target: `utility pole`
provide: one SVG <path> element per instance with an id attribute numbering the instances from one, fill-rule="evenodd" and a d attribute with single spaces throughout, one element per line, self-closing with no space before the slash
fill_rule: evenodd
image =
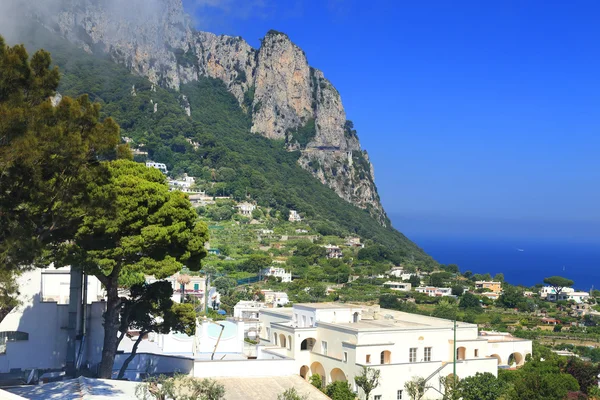
<path id="1" fill-rule="evenodd" d="M 456 316 L 454 319 L 454 324 L 453 329 L 454 333 L 453 348 L 453 388 L 456 388 L 456 355 L 457 357 L 456 350 Z"/>

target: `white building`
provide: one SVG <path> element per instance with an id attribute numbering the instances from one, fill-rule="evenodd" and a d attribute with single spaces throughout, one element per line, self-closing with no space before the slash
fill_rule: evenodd
<path id="1" fill-rule="evenodd" d="M 260 275 L 264 277 L 275 276 L 273 277 L 280 278 L 281 282 L 285 283 L 292 282 L 292 273 L 290 272 L 286 272 L 285 268 L 277 267 L 271 267 L 261 270 Z"/>
<path id="2" fill-rule="evenodd" d="M 387 288 L 392 290 L 405 291 L 410 291 L 411 289 L 411 284 L 409 283 L 400 282 L 388 281 L 383 284 L 383 286 Z"/>
<path id="3" fill-rule="evenodd" d="M 540 297 L 543 299 L 548 298 L 546 297 L 550 294 L 556 294 L 556 291 L 554 287 L 549 286 L 545 286 L 541 288 L 540 293 Z M 572 288 L 568 287 L 562 287 L 560 292 L 563 293 L 567 293 L 576 291 Z"/>
<path id="4" fill-rule="evenodd" d="M 34 275 L 36 276 L 35 280 L 37 283 L 37 274 L 40 279 L 39 293 L 42 302 L 55 302 L 58 304 L 69 304 L 70 286 L 70 267 L 56 268 L 50 267 L 45 269 L 36 269 Z M 95 276 L 87 276 L 87 305 L 105 299 L 106 293 L 101 284 Z"/>
<path id="5" fill-rule="evenodd" d="M 456 345 L 456 374 L 461 378 L 472 376 L 479 372 L 489 372 L 496 376 L 499 365 L 523 365 L 526 355 L 532 352 L 532 342 L 501 334 L 478 335 L 477 324 L 458 322 L 456 328 L 456 344 L 454 340 L 453 321 L 389 310 L 331 303 L 295 304 L 292 308 L 264 309 L 260 311 L 261 330 L 260 335 L 261 343 L 267 349 L 294 360 L 296 371 L 307 380 L 313 374 L 320 374 L 324 385 L 340 380 L 349 382 L 355 391 L 359 391 L 354 382 L 354 378 L 365 366 L 381 371 L 380 385 L 372 393 L 372 399 L 408 399 L 408 394 L 404 392 L 404 384 L 414 377 L 424 377 L 429 386 L 441 390 L 440 378 L 450 376 L 453 370 L 454 350 Z M 424 398 L 439 399 L 443 395 L 429 388 Z"/>
<path id="6" fill-rule="evenodd" d="M 70 285 L 68 268 L 55 269 L 51 266 L 47 269 L 35 269 L 24 273 L 17 278 L 20 305 L 14 308 L 0 323 L 0 374 L 15 369 L 27 370 L 36 369 L 59 369 L 65 367 L 69 337 L 69 302 Z M 83 347 L 78 339 L 76 346 L 76 353 L 81 364 L 89 363 L 94 364 L 100 362 L 103 339 L 103 314 L 105 310 L 105 302 L 97 302 L 98 297 L 102 297 L 102 290 L 96 284 L 95 278 L 88 277 L 87 307 L 81 321 L 77 321 L 77 330 L 81 331 L 82 321 L 87 326 Z"/>
<path id="7" fill-rule="evenodd" d="M 272 290 L 266 289 L 261 291 L 265 298 L 264 300 L 266 304 L 282 307 L 289 303 L 289 299 L 287 293 L 283 292 L 276 292 Z"/>
<path id="8" fill-rule="evenodd" d="M 252 215 L 252 211 L 256 210 L 256 206 L 250 203 L 246 202 L 242 203 L 241 203 L 237 206 L 239 210 L 239 213 L 244 216 L 251 217 Z"/>
<path id="9" fill-rule="evenodd" d="M 290 210 L 288 220 L 291 222 L 298 222 L 302 221 L 302 219 L 299 213 L 295 210 Z"/>
<path id="10" fill-rule="evenodd" d="M 404 280 L 409 280 L 413 275 L 417 275 L 417 274 L 405 272 L 402 268 L 397 267 L 393 267 L 390 271 L 387 272 L 387 275 L 393 277 L 398 278 Z"/>
<path id="11" fill-rule="evenodd" d="M 342 249 L 338 246 L 329 244 L 323 247 L 326 249 L 326 258 L 332 259 L 333 258 L 338 259 L 343 257 Z"/>
<path id="12" fill-rule="evenodd" d="M 431 287 L 427 286 L 429 287 L 419 287 L 415 288 L 415 291 L 420 293 L 424 293 L 431 297 L 436 297 L 451 296 L 452 292 L 451 288 L 443 288 Z"/>
<path id="13" fill-rule="evenodd" d="M 590 296 L 588 292 L 577 292 L 572 290 L 565 292 L 561 292 L 558 297 L 558 301 L 568 301 L 572 300 L 576 303 L 582 303 L 586 301 Z M 549 301 L 557 301 L 557 297 L 555 293 L 547 293 L 545 299 Z"/>
<path id="14" fill-rule="evenodd" d="M 149 167 L 158 169 L 165 174 L 169 173 L 168 172 L 166 165 L 167 164 L 162 163 L 158 163 L 150 161 L 148 161 L 147 163 L 146 161 L 146 166 Z"/>
<path id="15" fill-rule="evenodd" d="M 234 307 L 234 318 L 246 320 L 259 320 L 259 311 L 266 307 L 265 302 L 249 301 L 245 301 L 241 300 Z"/>
<path id="16" fill-rule="evenodd" d="M 178 190 L 182 192 L 188 193 L 192 193 L 192 187 L 195 183 L 195 179 L 193 177 L 189 176 L 185 173 L 183 179 L 179 180 L 170 180 L 168 181 L 169 187 L 173 190 Z"/>
<path id="17" fill-rule="evenodd" d="M 588 300 L 590 296 L 591 295 L 587 292 L 572 292 L 568 294 L 567 299 L 568 300 L 572 300 L 576 302 L 577 303 L 583 303 L 583 302 Z"/>

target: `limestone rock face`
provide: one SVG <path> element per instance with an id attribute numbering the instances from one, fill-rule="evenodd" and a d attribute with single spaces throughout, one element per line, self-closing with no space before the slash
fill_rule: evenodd
<path id="1" fill-rule="evenodd" d="M 195 45 L 198 67 L 198 74 L 222 80 L 226 84 L 230 91 L 237 99 L 240 104 L 246 109 L 252 102 L 244 102 L 244 95 L 250 90 L 254 83 L 253 76 L 256 65 L 256 50 L 252 48 L 249 44 L 239 37 L 221 36 L 206 32 L 195 32 Z"/>
<path id="2" fill-rule="evenodd" d="M 302 50 L 292 43 L 286 35 L 278 32 L 271 31 L 265 37 L 259 50 L 255 78 L 255 88 L 253 104 L 253 119 L 252 132 L 261 134 L 272 139 L 284 139 L 288 129 L 297 127 L 307 122 L 313 115 L 311 103 L 310 67 Z"/>
<path id="3" fill-rule="evenodd" d="M 195 31 L 183 10 L 182 0 L 80 0 L 37 2 L 22 0 L 5 0 L 11 2 L 19 2 L 43 24 L 89 52 L 107 53 L 117 62 L 125 65 L 134 73 L 147 77 L 152 83 L 177 90 L 184 84 L 198 79 L 203 76 L 222 80 L 244 110 L 252 116 L 251 132 L 271 138 L 285 140 L 288 150 L 301 150 L 300 165 L 346 200 L 369 211 L 381 223 L 388 222 L 374 183 L 373 169 L 365 152 L 361 150 L 359 141 L 351 123 L 347 121 L 340 94 L 319 70 L 310 67 L 305 53 L 281 32 L 269 31 L 262 40 L 260 48 L 256 50 L 241 38 Z M 183 96 L 180 101 L 187 114 L 193 113 L 193 108 Z"/>

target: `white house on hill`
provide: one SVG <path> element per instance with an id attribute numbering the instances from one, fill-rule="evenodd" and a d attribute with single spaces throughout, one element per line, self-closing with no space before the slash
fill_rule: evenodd
<path id="1" fill-rule="evenodd" d="M 332 303 L 315 303 L 311 304 L 295 304 L 292 308 L 260 309 L 260 318 L 262 328 L 260 334 L 261 343 L 265 348 L 292 359 L 299 374 L 306 379 L 315 374 L 320 374 L 325 385 L 335 381 L 347 381 L 358 392 L 354 379 L 365 366 L 381 371 L 380 385 L 372 393 L 373 399 L 408 399 L 408 394 L 404 392 L 404 384 L 414 377 L 426 378 L 428 386 L 441 390 L 440 378 L 450 376 L 453 372 L 454 351 L 456 347 L 456 375 L 461 378 L 472 376 L 479 372 L 489 372 L 496 376 L 499 365 L 522 365 L 527 354 L 532 353 L 532 342 L 501 334 L 480 335 L 476 324 L 458 322 L 456 326 L 456 343 L 454 339 L 453 321 L 390 310 Z M 424 396 L 430 399 L 439 399 L 443 396 L 434 389 L 428 389 Z"/>

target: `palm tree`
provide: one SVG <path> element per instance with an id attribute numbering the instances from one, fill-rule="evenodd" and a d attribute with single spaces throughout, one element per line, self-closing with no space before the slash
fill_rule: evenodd
<path id="1" fill-rule="evenodd" d="M 184 303 L 185 293 L 185 285 L 187 285 L 191 280 L 190 276 L 186 274 L 181 274 L 177 277 L 177 281 L 180 285 L 181 297 L 180 303 Z"/>

